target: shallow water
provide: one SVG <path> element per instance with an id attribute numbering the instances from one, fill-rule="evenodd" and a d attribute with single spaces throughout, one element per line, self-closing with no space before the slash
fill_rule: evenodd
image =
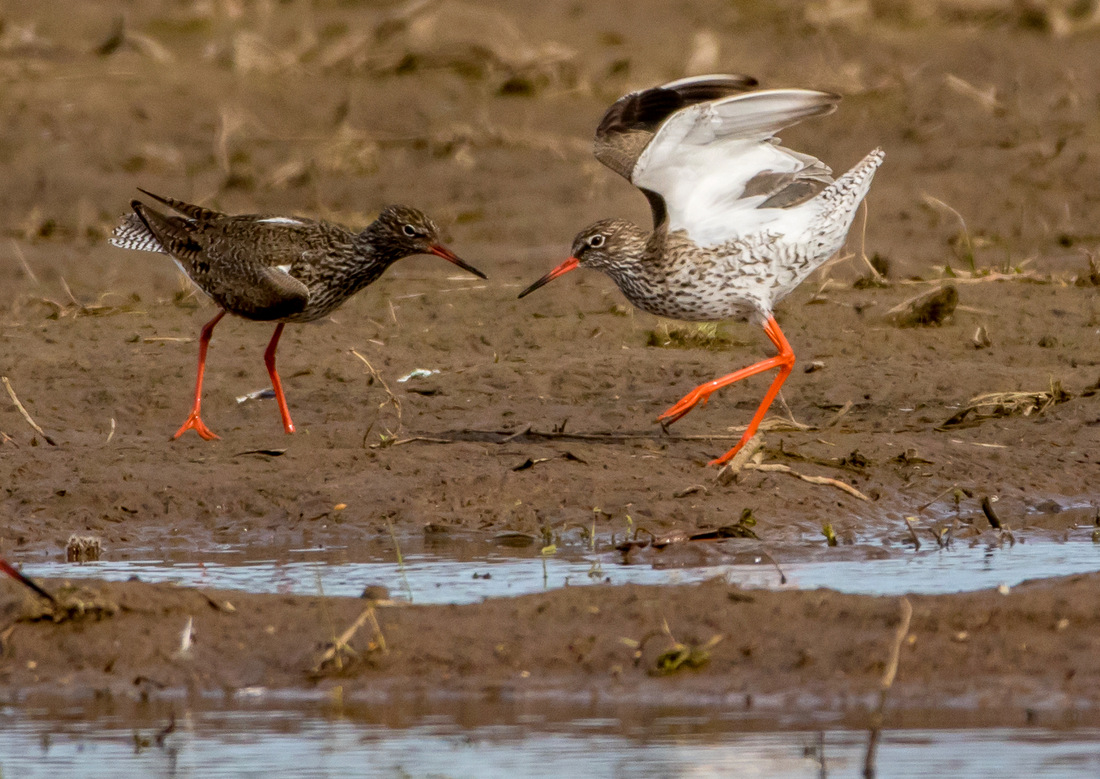
<path id="1" fill-rule="evenodd" d="M 691 583 L 719 576 L 741 586 L 760 588 L 831 588 L 842 592 L 868 594 L 945 593 L 1015 585 L 1023 580 L 1100 571 L 1100 546 L 1083 539 L 1060 543 L 1045 541 L 997 546 L 981 544 L 915 552 L 902 550 L 887 554 L 880 549 L 806 549 L 772 553 L 787 578 L 783 584 L 776 566 L 759 552 L 745 551 L 734 542 L 702 542 L 710 553 L 704 564 L 688 565 L 671 554 L 653 553 L 645 563 L 623 564 L 619 553 L 586 553 L 574 548 L 551 555 L 541 555 L 537 550 L 516 550 L 477 544 L 451 544 L 441 553 L 422 545 L 398 564 L 394 548 L 355 554 L 349 549 L 263 550 L 259 552 L 237 549 L 203 553 L 201 563 L 175 552 L 169 559 L 123 560 L 78 564 L 43 561 L 27 561 L 22 570 L 33 577 L 101 578 L 120 581 L 136 575 L 144 581 L 261 592 L 359 596 L 367 585 L 384 585 L 393 596 L 417 603 L 472 603 L 488 597 L 515 596 L 566 586 L 582 586 L 600 582 L 651 584 Z"/>
<path id="2" fill-rule="evenodd" d="M 636 708 L 622 719 L 612 710 L 586 712 L 587 716 L 558 720 L 530 711 L 472 725 L 466 716 L 449 713 L 422 714 L 401 725 L 381 723 L 376 711 L 369 718 L 323 715 L 306 709 L 184 711 L 174 718 L 96 716 L 75 707 L 65 719 L 28 708 L 0 708 L 0 773 L 5 776 L 48 776 L 78 772 L 81 776 L 156 775 L 185 776 L 243 776 L 278 775 L 412 777 L 615 776 L 806 776 L 860 776 L 868 733 L 844 729 L 765 731 L 715 711 L 639 712 Z M 876 761 L 879 776 L 1033 776 L 1096 775 L 1100 770 L 1100 730 L 994 729 L 919 729 L 883 732 Z"/>

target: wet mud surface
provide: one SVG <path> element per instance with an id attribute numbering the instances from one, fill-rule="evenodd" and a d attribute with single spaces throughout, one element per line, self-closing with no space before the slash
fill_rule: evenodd
<path id="1" fill-rule="evenodd" d="M 400 18 L 397 5 L 289 4 L 49 4 L 4 10 L 0 58 L 6 114 L 0 206 L 0 361 L 12 390 L 48 439 L 0 392 L 0 554 L 16 562 L 63 559 L 70 534 L 99 538 L 105 557 L 203 555 L 218 548 L 366 548 L 404 538 L 516 534 L 542 546 L 586 538 L 674 540 L 737 526 L 751 509 L 754 533 L 780 563 L 834 540 L 895 555 L 943 543 L 1090 543 L 1100 472 L 1100 310 L 1087 252 L 1100 244 L 1100 92 L 1095 30 L 1060 38 L 1016 13 L 971 14 L 948 2 L 931 18 L 875 3 L 854 19 L 815 16 L 799 4 L 635 3 L 627 15 L 610 5 L 440 4 L 436 17 Z M 820 592 L 745 593 L 717 583 L 681 588 L 598 587 L 460 607 L 377 607 L 388 652 L 367 649 L 364 629 L 349 668 L 309 676 L 323 645 L 364 611 L 359 599 L 206 593 L 237 608 L 218 612 L 199 591 L 136 583 L 87 585 L 118 608 L 100 619 L 25 623 L 23 591 L 3 584 L 0 682 L 10 696 L 44 685 L 80 691 L 272 687 L 535 691 L 597 689 L 612 695 L 773 695 L 793 706 L 867 706 L 879 684 L 899 617 L 898 600 Z M 820 271 L 778 307 L 777 317 L 798 357 L 754 464 L 727 480 L 705 464 L 737 440 L 766 386 L 764 377 L 723 390 L 666 431 L 653 420 L 696 385 L 771 354 L 761 331 L 735 322 L 701 338 L 629 308 L 606 277 L 577 272 L 519 302 L 514 295 L 564 257 L 575 231 L 605 215 L 648 220 L 645 199 L 590 157 L 589 136 L 604 107 L 624 91 L 682 76 L 692 55 L 709 70 L 748 71 L 767 85 L 830 88 L 846 96 L 837 114 L 790 129 L 783 140 L 843 170 L 880 144 L 888 154 L 842 258 Z M 190 404 L 199 328 L 216 312 L 190 291 L 166 257 L 113 250 L 105 238 L 139 187 L 230 211 L 305 214 L 362 226 L 391 201 L 419 206 L 449 227 L 451 248 L 491 277 L 483 283 L 430 256 L 404 260 L 326 321 L 285 331 L 278 362 L 298 434 L 285 436 L 273 400 L 236 400 L 268 385 L 262 357 L 270 326 L 228 319 L 214 333 L 202 412 L 221 441 L 170 440 Z M 1092 705 L 1098 691 L 1082 673 L 1095 649 L 1095 576 L 982 593 L 912 597 L 914 615 L 893 694 L 901 705 L 1005 710 Z M 938 324 L 900 328 L 891 310 L 948 283 L 957 290 L 957 307 Z M 720 635 L 701 668 L 655 677 L 658 656 L 671 646 L 662 619 L 676 640 L 698 648 Z M 700 541 L 631 551 L 645 565 L 663 553 L 687 565 L 727 554 Z M 194 658 L 172 658 L 186 617 L 196 621 Z M 886 259 L 886 286 L 867 285 L 864 255 Z M 488 14 L 508 46 L 477 45 Z M 1011 536 L 992 529 L 982 498 Z"/>
<path id="2" fill-rule="evenodd" d="M 720 582 L 678 587 L 602 586 L 569 589 L 460 607 L 397 605 L 354 598 L 254 595 L 235 591 L 197 590 L 132 582 L 73 587 L 47 582 L 70 610 L 60 624 L 13 584 L 4 584 L 5 649 L 4 685 L 27 694 L 68 691 L 79 699 L 150 696 L 166 690 L 227 693 L 296 688 L 326 697 L 336 688 L 348 700 L 469 695 L 471 699 L 546 698 L 583 691 L 594 699 L 639 704 L 662 700 L 763 716 L 785 715 L 791 724 L 810 725 L 819 711 L 852 718 L 873 711 L 902 613 L 897 600 L 829 592 L 773 592 L 739 589 Z M 1095 722 L 1096 679 L 1087 672 L 1096 649 L 1095 574 L 1021 585 L 1005 593 L 990 591 L 940 596 L 909 596 L 912 615 L 890 701 L 894 726 L 905 726 L 905 711 L 917 712 L 907 726 L 927 725 L 929 708 L 962 709 L 970 724 L 1058 726 L 1072 710 L 1076 726 Z M 334 638 L 356 623 L 363 626 L 334 654 Z M 185 650 L 180 640 L 186 625 L 191 625 L 192 641 Z"/>

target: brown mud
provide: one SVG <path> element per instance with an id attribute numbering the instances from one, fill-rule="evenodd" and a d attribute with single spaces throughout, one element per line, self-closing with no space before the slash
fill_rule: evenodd
<path id="1" fill-rule="evenodd" d="M 130 582 L 77 588 L 46 582 L 68 606 L 83 605 L 83 613 L 59 623 L 13 583 L 4 584 L 4 687 L 27 694 L 68 692 L 76 699 L 154 697 L 161 691 L 225 692 L 295 688 L 328 697 L 336 687 L 343 698 L 462 695 L 478 698 L 525 697 L 553 699 L 556 694 L 583 690 L 594 699 L 639 703 L 664 699 L 763 716 L 785 713 L 793 722 L 810 723 L 816 710 L 853 716 L 874 711 L 902 616 L 898 600 L 827 591 L 779 592 L 743 590 L 717 581 L 690 587 L 592 586 L 465 606 L 376 605 L 364 599 L 261 595 Z M 1058 726 L 1096 724 L 1098 683 L 1092 668 L 1099 625 L 1094 604 L 1100 588 L 1100 576 L 1088 575 L 1023 584 L 1006 593 L 988 591 L 940 596 L 908 596 L 913 613 L 901 651 L 900 672 L 890 692 L 891 726 L 904 726 L 907 711 L 925 725 L 928 710 L 941 707 L 962 711 L 970 724 Z M 358 621 L 363 625 L 334 653 L 334 641 Z M 191 627 L 189 648 L 180 645 L 187 627 Z"/>
<path id="2" fill-rule="evenodd" d="M 913 527 L 924 545 L 951 523 L 956 544 L 989 529 L 982 497 L 1019 541 L 1058 541 L 1093 521 L 1100 462 L 1100 280 L 1086 253 L 1100 245 L 1100 63 L 1096 30 L 1016 4 L 870 2 L 851 15 L 829 14 L 830 3 L 691 3 L 573 4 L 434 4 L 406 19 L 396 3 L 47 3 L 3 8 L 0 49 L 5 115 L 0 196 L 0 338 L 3 376 L 48 440 L 0 393 L 0 555 L 15 561 L 62 558 L 70 534 L 98 536 L 108 558 L 158 551 L 356 545 L 443 529 L 548 537 L 579 527 L 609 534 L 685 535 L 735 525 L 748 508 L 773 554 L 824 543 L 827 525 L 840 543 L 884 544 L 902 554 Z M 778 319 L 800 359 L 772 413 L 795 420 L 765 432 L 762 462 L 847 483 L 869 499 L 775 470 L 750 469 L 724 481 L 705 462 L 729 448 L 766 388 L 764 377 L 726 389 L 665 432 L 653 420 L 695 385 L 770 354 L 762 332 L 734 322 L 681 348 L 662 322 L 629 308 L 607 278 L 578 271 L 520 302 L 515 293 L 564 258 L 576 230 L 605 215 L 648 220 L 645 198 L 590 158 L 589 136 L 605 105 L 627 90 L 682 76 L 689 69 L 751 72 L 766 85 L 829 88 L 846 95 L 837 114 L 789 130 L 783 140 L 843 170 L 878 145 L 888 153 L 844 257 L 824 268 L 779 307 Z M 378 609 L 389 652 L 355 665 L 345 683 L 378 687 L 578 689 L 763 692 L 864 704 L 880 678 L 898 616 L 898 601 L 820 592 L 748 593 L 713 584 L 691 588 L 570 590 L 475 606 Z M 234 400 L 268 384 L 262 358 L 270 327 L 227 319 L 212 339 L 203 411 L 221 441 L 168 440 L 187 414 L 199 328 L 215 311 L 191 292 L 167 258 L 112 249 L 105 238 L 138 187 L 232 211 L 308 214 L 363 226 L 388 202 L 416 204 L 450 227 L 452 249 L 491 276 L 485 283 L 430 257 L 405 260 L 323 323 L 286 330 L 278 357 L 298 435 L 284 436 L 273 401 Z M 24 595 L 6 583 L 0 681 L 11 694 L 42 684 L 86 691 L 149 678 L 169 687 L 303 686 L 320 644 L 362 611 L 361 601 L 220 593 L 238 612 L 213 612 L 200 593 L 144 584 L 93 584 L 121 609 L 100 621 L 14 623 Z M 1096 686 L 1077 673 L 1095 653 L 1094 576 L 994 593 L 912 598 L 915 612 L 894 695 L 921 706 L 1095 702 Z M 721 634 L 704 667 L 654 680 L 656 638 L 636 663 L 627 644 L 653 633 L 664 616 L 675 639 L 700 645 Z M 946 282 L 956 286 L 958 307 L 932 326 L 899 327 L 891 309 Z M 170 649 L 189 614 L 199 623 L 195 660 L 173 661 Z M 885 260 L 887 287 L 855 282 L 869 275 L 862 254 Z M 1001 397 L 961 413 L 986 393 L 1034 393 Z M 415 369 L 439 372 L 398 382 Z"/>

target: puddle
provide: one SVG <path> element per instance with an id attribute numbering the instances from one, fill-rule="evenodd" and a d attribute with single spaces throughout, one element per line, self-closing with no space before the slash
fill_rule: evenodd
<path id="1" fill-rule="evenodd" d="M 863 550 L 814 548 L 773 552 L 787 577 L 785 586 L 771 561 L 731 542 L 705 545 L 710 557 L 704 565 L 677 565 L 674 556 L 653 553 L 645 564 L 623 564 L 620 553 L 587 554 L 572 548 L 544 557 L 536 551 L 504 549 L 485 544 L 460 543 L 444 545 L 445 554 L 422 544 L 398 564 L 393 546 L 364 554 L 364 548 L 280 550 L 267 554 L 238 549 L 204 553 L 200 563 L 174 553 L 166 559 L 138 559 L 77 564 L 45 561 L 22 561 L 24 572 L 33 577 L 97 578 L 121 580 L 136 576 L 144 581 L 260 592 L 359 596 L 367 585 L 384 585 L 394 597 L 427 604 L 478 602 L 486 597 L 518 596 L 560 587 L 610 583 L 667 584 L 696 582 L 719 576 L 747 588 L 831 588 L 842 592 L 867 594 L 944 593 L 1014 585 L 1024 580 L 1100 571 L 1100 545 L 1082 540 L 1058 543 L 1043 541 L 997 547 L 981 545 L 917 552 L 903 549 L 891 554 L 878 547 Z"/>
<path id="2" fill-rule="evenodd" d="M 81 776 L 156 775 L 183 776 L 257 776 L 303 772 L 312 776 L 443 777 L 584 776 L 588 777 L 753 776 L 861 776 L 867 733 L 843 729 L 766 731 L 713 712 L 658 713 L 621 719 L 612 711 L 594 710 L 581 717 L 554 721 L 532 710 L 508 716 L 495 723 L 472 726 L 459 715 L 434 712 L 398 726 L 352 717 L 323 717 L 315 711 L 275 710 L 189 711 L 174 718 L 94 716 L 74 706 L 66 719 L 31 708 L 0 708 L 0 773 L 5 776 L 53 776 L 78 772 Z M 883 732 L 875 762 L 880 776 L 1051 776 L 1100 774 L 1100 730 L 992 729 L 920 729 Z"/>

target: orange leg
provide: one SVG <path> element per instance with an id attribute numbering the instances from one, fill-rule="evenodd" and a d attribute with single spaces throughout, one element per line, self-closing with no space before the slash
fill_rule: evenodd
<path id="1" fill-rule="evenodd" d="M 25 576 L 5 560 L 0 559 L 0 571 L 6 574 L 38 594 L 52 603 L 56 604 L 57 602 L 54 596 L 44 589 L 34 581 Z"/>
<path id="2" fill-rule="evenodd" d="M 200 412 L 202 389 L 207 351 L 212 334 L 214 328 L 227 312 L 222 310 L 202 328 L 199 347 L 199 358 L 194 403 L 191 411 L 186 421 L 173 436 L 173 440 L 177 439 L 185 432 L 190 429 L 194 429 L 204 440 L 211 440 L 220 438 L 216 434 L 209 430 L 200 418 Z"/>
<path id="3" fill-rule="evenodd" d="M 280 322 L 275 330 L 264 355 L 265 364 L 269 373 L 278 404 L 286 434 L 295 433 L 295 427 L 291 419 L 279 376 L 276 369 L 275 354 L 285 323 Z"/>
<path id="4" fill-rule="evenodd" d="M 752 438 L 783 383 L 792 371 L 795 360 L 794 353 L 774 318 L 769 316 L 764 327 L 765 333 L 779 351 L 777 355 L 699 386 L 660 416 L 658 420 L 668 425 L 680 419 L 701 401 L 705 404 L 711 393 L 738 381 L 777 367 L 780 371 L 773 381 L 739 442 L 725 454 L 710 463 L 714 465 L 721 465 L 729 460 Z"/>

